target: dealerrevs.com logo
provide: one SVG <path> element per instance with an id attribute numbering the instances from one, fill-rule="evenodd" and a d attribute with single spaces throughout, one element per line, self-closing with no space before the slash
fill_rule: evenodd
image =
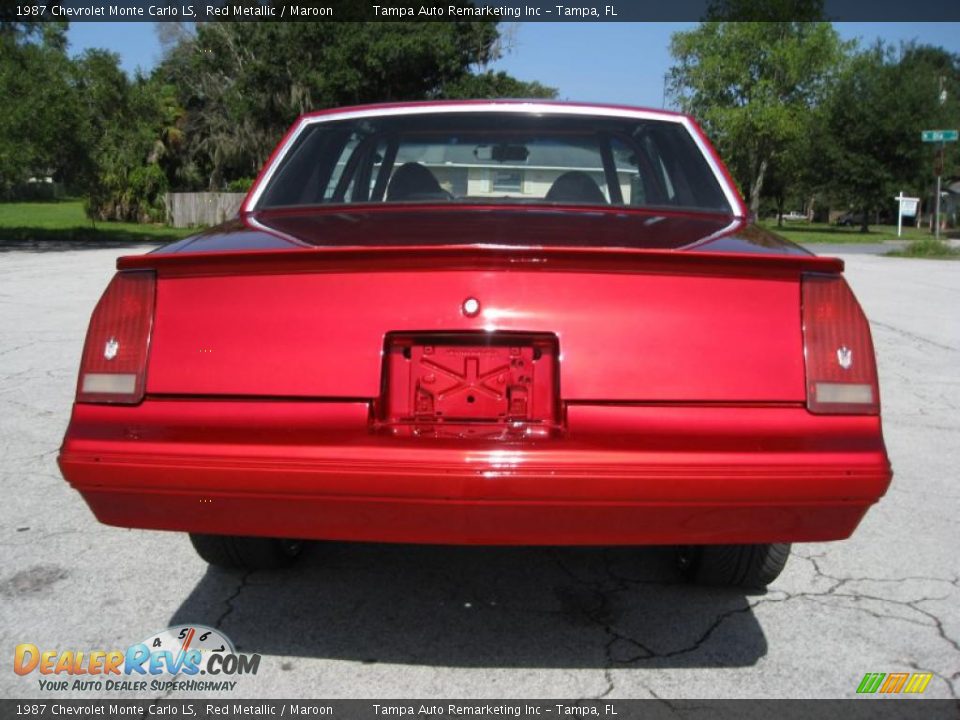
<path id="1" fill-rule="evenodd" d="M 258 654 L 239 654 L 228 637 L 216 629 L 200 625 L 182 625 L 169 628 L 123 650 L 44 650 L 31 643 L 18 644 L 15 649 L 14 670 L 19 676 L 36 677 L 40 691 L 79 691 L 116 692 L 159 691 L 232 691 L 237 685 L 239 676 L 256 675 L 262 657 Z"/>

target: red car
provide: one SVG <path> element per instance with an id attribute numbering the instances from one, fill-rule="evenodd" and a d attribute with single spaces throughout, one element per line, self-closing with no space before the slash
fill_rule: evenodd
<path id="1" fill-rule="evenodd" d="M 512 545 L 672 545 L 691 579 L 759 587 L 778 576 L 793 542 L 846 539 L 887 488 L 892 475 L 882 438 L 877 374 L 868 323 L 834 259 L 818 257 L 752 224 L 729 175 L 693 119 L 682 115 L 634 108 L 535 102 L 486 101 L 368 106 L 313 113 L 299 119 L 268 161 L 234 221 L 144 255 L 124 257 L 92 316 L 81 363 L 76 401 L 59 459 L 62 472 L 104 524 L 188 532 L 202 558 L 219 565 L 258 569 L 290 563 L 305 540 Z"/>

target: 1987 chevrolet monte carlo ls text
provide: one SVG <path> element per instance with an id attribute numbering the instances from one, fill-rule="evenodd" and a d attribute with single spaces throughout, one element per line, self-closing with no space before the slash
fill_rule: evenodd
<path id="1" fill-rule="evenodd" d="M 59 458 L 61 470 L 102 522 L 120 526 L 188 531 L 199 554 L 214 564 L 251 568 L 287 564 L 307 539 L 425 543 L 541 545 L 676 545 L 685 573 L 701 582 L 764 586 L 780 573 L 792 542 L 845 539 L 885 491 L 892 476 L 881 433 L 877 376 L 869 326 L 835 259 L 819 258 L 751 224 L 730 176 L 695 123 L 684 115 L 630 108 L 531 102 L 486 101 L 369 106 L 308 114 L 297 122 L 264 168 L 234 221 L 144 255 L 119 258 L 117 273 L 93 313 L 81 362 L 76 402 Z"/>

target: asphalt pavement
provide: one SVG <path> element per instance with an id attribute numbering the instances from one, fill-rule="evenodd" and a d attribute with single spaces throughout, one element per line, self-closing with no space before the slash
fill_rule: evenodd
<path id="1" fill-rule="evenodd" d="M 296 569 L 288 572 L 237 574 L 207 568 L 182 535 L 101 526 L 58 473 L 54 458 L 67 423 L 87 318 L 113 271 L 114 258 L 137 248 L 47 251 L 0 252 L 0 637 L 2 697 L 99 697 L 105 692 L 42 692 L 36 674 L 20 677 L 10 669 L 14 645 L 31 642 L 42 649 L 119 650 L 174 624 L 199 623 L 222 629 L 243 652 L 262 654 L 259 674 L 241 679 L 232 697 L 686 698 L 727 697 L 850 698 L 866 672 L 933 672 L 925 697 L 956 698 L 960 683 L 960 322 L 960 263 L 847 254 L 848 277 L 872 321 L 880 368 L 885 433 L 896 475 L 891 489 L 849 541 L 796 546 L 786 570 L 764 595 L 681 585 L 668 551 L 657 549 L 502 549 L 316 544 Z M 117 693 L 115 697 L 154 696 L 156 692 Z M 169 697 L 197 697 L 198 693 L 173 693 Z"/>

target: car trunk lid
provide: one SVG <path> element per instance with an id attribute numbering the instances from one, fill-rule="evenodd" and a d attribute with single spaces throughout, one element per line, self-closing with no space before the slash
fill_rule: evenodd
<path id="1" fill-rule="evenodd" d="M 559 402 L 738 403 L 803 403 L 805 391 L 800 314 L 800 273 L 806 271 L 837 272 L 840 262 L 806 255 L 746 255 L 725 253 L 567 248 L 447 247 L 314 249 L 150 255 L 120 259 L 120 268 L 154 267 L 158 274 L 156 312 L 147 377 L 147 394 L 165 395 L 375 399 L 382 397 L 388 339 L 398 333 L 545 334 L 557 339 Z M 479 303 L 476 314 L 464 311 L 470 299 Z"/>

